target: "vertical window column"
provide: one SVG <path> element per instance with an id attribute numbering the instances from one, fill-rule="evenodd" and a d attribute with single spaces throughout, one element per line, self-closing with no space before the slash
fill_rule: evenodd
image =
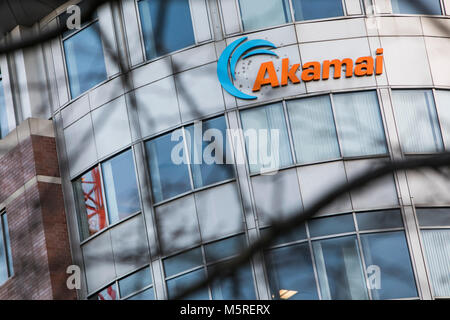
<path id="1" fill-rule="evenodd" d="M 0 215 L 0 285 L 7 281 L 14 273 L 13 266 L 11 246 L 7 216 L 5 212 Z"/>

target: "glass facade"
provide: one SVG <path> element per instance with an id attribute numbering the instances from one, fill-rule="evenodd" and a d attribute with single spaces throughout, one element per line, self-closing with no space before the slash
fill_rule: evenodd
<path id="1" fill-rule="evenodd" d="M 131 150 L 128 150 L 101 164 L 101 168 L 98 166 L 87 172 L 74 182 L 74 189 L 77 199 L 80 235 L 83 240 L 105 229 L 108 225 L 116 223 L 132 214 L 140 211 L 140 203 L 133 157 Z"/>
<path id="2" fill-rule="evenodd" d="M 138 6 L 145 46 L 145 50 L 147 59 L 152 59 L 157 57 L 195 44 L 195 40 L 189 4 L 189 0 L 139 0 Z"/>
<path id="3" fill-rule="evenodd" d="M 307 20 L 328 18 L 333 17 L 343 16 L 344 14 L 343 8 L 341 0 L 292 0 L 292 2 L 295 14 L 295 19 L 298 21 Z"/>
<path id="4" fill-rule="evenodd" d="M 7 115 L 6 110 L 5 93 L 3 85 L 3 79 L 2 74 L 0 69 L 0 139 L 5 137 L 9 132 L 9 129 Z"/>
<path id="5" fill-rule="evenodd" d="M 12 277 L 14 273 L 12 257 L 12 253 L 10 237 L 9 232 L 8 221 L 6 213 L 1 213 L 0 216 L 0 285 L 7 281 L 11 277 Z"/>
<path id="6" fill-rule="evenodd" d="M 194 125 L 179 129 L 172 132 L 146 142 L 146 146 L 154 199 L 157 203 L 198 188 L 234 178 L 234 169 L 232 164 L 227 163 L 227 154 L 229 150 L 226 131 L 227 127 L 224 116 L 202 122 L 198 128 Z"/>
<path id="7" fill-rule="evenodd" d="M 244 30 L 247 31 L 283 24 L 291 21 L 291 13 L 289 4 L 289 0 L 239 0 L 242 22 Z"/>
<path id="8" fill-rule="evenodd" d="M 412 14 L 435 15 L 442 15 L 440 0 L 417 0 L 413 1 L 407 0 L 391 0 L 393 12 L 400 14 Z"/>
<path id="9" fill-rule="evenodd" d="M 101 82 L 107 79 L 106 69 L 102 41 L 99 32 L 99 22 L 97 20 L 75 33 L 71 32 L 63 38 L 63 45 L 71 95 L 72 99 L 77 97 Z"/>
<path id="10" fill-rule="evenodd" d="M 386 210 L 354 213 L 313 219 L 307 222 L 308 233 L 297 232 L 297 237 L 286 239 L 282 242 L 277 242 L 265 255 L 268 268 L 272 298 L 277 299 L 338 299 L 388 299 L 417 297 L 417 291 L 411 263 L 409 251 L 403 229 L 401 215 L 399 210 Z"/>

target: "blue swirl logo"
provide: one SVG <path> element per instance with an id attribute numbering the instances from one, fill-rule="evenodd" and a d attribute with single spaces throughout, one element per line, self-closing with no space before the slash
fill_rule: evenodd
<path id="1" fill-rule="evenodd" d="M 250 100 L 256 99 L 258 97 L 246 94 L 237 89 L 234 85 L 232 79 L 236 81 L 235 69 L 238 62 L 241 58 L 245 59 L 254 55 L 264 54 L 278 56 L 276 53 L 267 49 L 255 49 L 263 47 L 276 48 L 274 44 L 268 41 L 259 39 L 242 43 L 247 40 L 247 37 L 243 37 L 236 40 L 226 47 L 218 61 L 217 72 L 218 78 L 222 86 L 227 92 L 236 97 L 241 99 Z"/>

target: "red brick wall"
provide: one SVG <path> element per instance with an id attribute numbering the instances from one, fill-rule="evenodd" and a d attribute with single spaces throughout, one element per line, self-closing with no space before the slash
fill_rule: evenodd
<path id="1" fill-rule="evenodd" d="M 37 182 L 30 183 L 26 190 L 6 206 L 11 242 L 14 271 L 14 276 L 5 283 L 0 285 L 0 299 L 76 299 L 76 292 L 66 288 L 66 267 L 72 264 L 66 223 L 61 185 L 55 183 Z M 25 184 L 38 175 L 52 177 L 59 177 L 59 171 L 54 138 L 38 136 L 31 136 L 0 159 L 0 204 Z"/>

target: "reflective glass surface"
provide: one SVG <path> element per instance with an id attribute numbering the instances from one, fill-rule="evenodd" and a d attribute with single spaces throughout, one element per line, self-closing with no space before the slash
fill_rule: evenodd
<path id="1" fill-rule="evenodd" d="M 293 5 L 295 14 L 295 18 L 297 21 L 306 20 L 326 18 L 332 17 L 343 16 L 344 14 L 341 0 L 292 0 Z"/>

